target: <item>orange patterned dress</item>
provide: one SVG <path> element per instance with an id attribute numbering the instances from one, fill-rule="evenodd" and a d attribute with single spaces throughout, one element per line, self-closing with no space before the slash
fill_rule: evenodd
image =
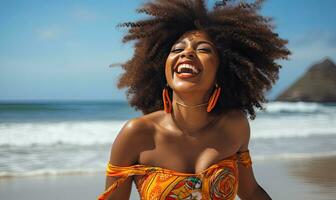
<path id="1" fill-rule="evenodd" d="M 121 184 L 130 176 L 134 176 L 134 180 L 138 191 L 142 200 L 182 200 L 186 199 L 191 200 L 234 200 L 238 190 L 238 163 L 242 164 L 246 167 L 251 167 L 252 163 L 248 149 L 247 151 L 239 152 L 212 165 L 208 168 L 201 172 L 196 174 L 179 172 L 164 168 L 144 165 L 139 164 L 125 167 L 115 166 L 109 163 L 106 170 L 106 176 L 119 177 L 107 190 L 98 197 L 99 200 L 104 200 Z"/>

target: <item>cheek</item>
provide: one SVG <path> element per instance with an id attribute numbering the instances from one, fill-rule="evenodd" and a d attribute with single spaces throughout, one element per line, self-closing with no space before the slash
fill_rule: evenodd
<path id="1" fill-rule="evenodd" d="M 173 74 L 172 67 L 173 69 L 173 64 L 174 64 L 176 59 L 174 58 L 176 57 L 172 56 L 169 55 L 166 60 L 165 67 L 165 74 L 168 82 L 168 79 L 171 79 Z"/>
<path id="2" fill-rule="evenodd" d="M 211 56 L 212 57 L 206 57 L 202 59 L 202 64 L 205 70 L 209 73 L 216 73 L 217 69 L 219 64 L 217 59 Z"/>

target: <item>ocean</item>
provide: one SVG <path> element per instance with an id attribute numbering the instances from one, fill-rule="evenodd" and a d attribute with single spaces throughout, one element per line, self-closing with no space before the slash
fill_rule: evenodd
<path id="1" fill-rule="evenodd" d="M 101 101 L 63 101 L 45 102 L 0 102 L 0 178 L 9 177 L 53 175 L 92 173 L 104 173 L 109 156 L 112 143 L 121 128 L 127 120 L 143 115 L 140 111 L 135 111 L 125 102 Z M 266 111 L 257 111 L 257 116 L 255 120 L 250 120 L 251 132 L 250 149 L 252 160 L 305 158 L 310 157 L 319 157 L 336 155 L 336 104 L 302 103 L 269 102 L 265 105 Z"/>

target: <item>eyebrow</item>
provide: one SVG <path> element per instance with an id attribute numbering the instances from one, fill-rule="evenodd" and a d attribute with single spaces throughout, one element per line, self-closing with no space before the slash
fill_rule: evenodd
<path id="1" fill-rule="evenodd" d="M 211 42 L 207 41 L 200 41 L 196 43 L 198 44 L 197 45 L 204 43 L 206 43 L 214 47 L 216 46 Z"/>
<path id="2" fill-rule="evenodd" d="M 211 42 L 203 40 L 199 41 L 196 43 L 198 45 L 204 43 L 211 45 L 213 48 L 216 48 L 214 44 Z M 174 46 L 180 43 L 185 44 L 186 44 L 186 42 L 182 40 L 183 41 L 179 41 L 175 44 L 174 45 Z"/>

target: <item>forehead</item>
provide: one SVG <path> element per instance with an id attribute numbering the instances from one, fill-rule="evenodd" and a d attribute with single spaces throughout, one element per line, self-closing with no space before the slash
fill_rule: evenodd
<path id="1" fill-rule="evenodd" d="M 185 41 L 197 41 L 201 40 L 203 41 L 207 41 L 211 42 L 211 39 L 207 33 L 203 31 L 197 30 L 192 30 L 194 31 L 189 31 L 183 34 L 176 42 L 177 43 Z"/>

